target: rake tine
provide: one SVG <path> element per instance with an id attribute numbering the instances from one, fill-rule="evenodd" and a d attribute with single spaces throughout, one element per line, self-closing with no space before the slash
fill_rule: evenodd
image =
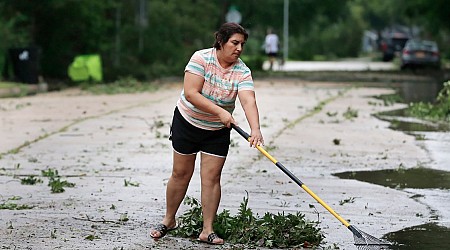
<path id="1" fill-rule="evenodd" d="M 264 155 L 270 160 L 282 171 L 287 175 L 297 184 L 303 189 L 318 202 L 329 212 L 337 219 L 346 227 L 351 231 L 354 237 L 355 242 L 355 246 L 359 249 L 375 250 L 390 249 L 385 247 L 392 245 L 392 244 L 386 241 L 379 239 L 360 230 L 353 226 L 347 221 L 338 214 L 327 204 L 311 190 L 299 179 L 291 172 L 273 157 L 263 148 L 257 144 L 256 148 Z M 236 125 L 232 123 L 232 128 L 236 130 L 245 140 L 250 140 L 250 135 Z"/>

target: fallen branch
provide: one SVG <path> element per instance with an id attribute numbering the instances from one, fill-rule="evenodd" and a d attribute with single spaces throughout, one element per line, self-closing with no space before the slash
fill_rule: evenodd
<path id="1" fill-rule="evenodd" d="M 119 221 L 107 220 L 102 217 L 101 220 L 98 220 L 92 219 L 87 215 L 85 215 L 86 217 L 87 218 L 71 217 L 74 219 L 79 220 L 92 222 L 97 223 L 106 223 L 121 224 L 121 222 Z"/>

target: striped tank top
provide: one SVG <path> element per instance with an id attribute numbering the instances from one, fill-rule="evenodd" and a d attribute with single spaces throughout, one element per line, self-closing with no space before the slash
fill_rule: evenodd
<path id="1" fill-rule="evenodd" d="M 239 91 L 246 90 L 254 91 L 254 85 L 250 70 L 240 58 L 237 62 L 227 69 L 225 69 L 219 64 L 215 48 L 210 48 L 197 51 L 193 54 L 184 71 L 204 77 L 204 82 L 201 94 L 215 104 L 223 108 L 232 114 L 235 108 L 235 102 Z M 218 130 L 225 127 L 220 121 L 218 116 L 200 110 L 186 100 L 183 90 L 177 103 L 177 106 L 181 114 L 188 122 L 197 127 L 207 130 Z"/>

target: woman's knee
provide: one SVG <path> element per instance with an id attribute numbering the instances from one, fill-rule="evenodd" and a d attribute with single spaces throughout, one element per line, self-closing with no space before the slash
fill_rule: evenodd
<path id="1" fill-rule="evenodd" d="M 216 185 L 220 185 L 221 175 L 220 173 L 216 174 L 213 174 L 209 173 L 207 174 L 203 174 L 201 177 L 201 183 L 203 186 L 207 186 L 212 187 Z"/>
<path id="2" fill-rule="evenodd" d="M 171 179 L 172 178 L 178 181 L 189 181 L 191 178 L 193 174 L 195 166 L 195 155 L 193 156 L 184 156 L 174 153 L 174 160 Z"/>
<path id="3" fill-rule="evenodd" d="M 189 182 L 193 174 L 193 172 L 192 171 L 184 170 L 178 170 L 174 169 L 172 172 L 172 174 L 171 178 L 172 178 L 177 181 Z"/>

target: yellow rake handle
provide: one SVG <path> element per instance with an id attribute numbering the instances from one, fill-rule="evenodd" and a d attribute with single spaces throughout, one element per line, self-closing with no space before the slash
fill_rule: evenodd
<path id="1" fill-rule="evenodd" d="M 352 226 L 344 219 L 338 214 L 312 191 L 301 181 L 279 162 L 266 151 L 266 150 L 259 145 L 255 147 L 264 155 L 270 160 L 281 170 L 303 189 L 318 202 L 336 218 L 345 226 L 351 230 L 352 232 Z M 239 127 L 233 124 L 232 123 L 232 128 L 236 130 L 239 134 L 247 140 L 249 141 L 250 137 L 248 133 L 247 133 Z"/>

